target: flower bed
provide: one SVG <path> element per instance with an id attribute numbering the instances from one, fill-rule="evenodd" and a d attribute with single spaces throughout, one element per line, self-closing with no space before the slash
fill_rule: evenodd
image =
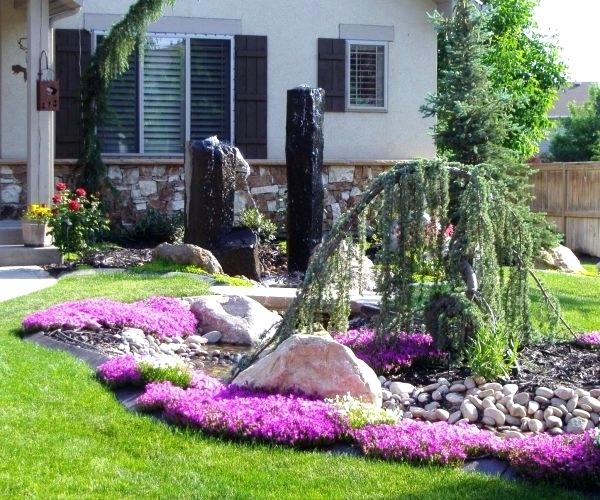
<path id="1" fill-rule="evenodd" d="M 344 333 L 333 334 L 336 341 L 351 348 L 358 358 L 363 360 L 379 374 L 390 375 L 406 369 L 416 363 L 435 362 L 445 359 L 447 355 L 433 347 L 433 339 L 430 335 L 416 332 L 402 332 L 381 338 L 377 337 L 375 330 L 363 328 L 365 329 L 350 330 Z"/>
<path id="2" fill-rule="evenodd" d="M 115 327 L 134 327 L 156 335 L 160 338 L 179 336 L 184 337 L 195 333 L 198 323 L 196 318 L 186 305 L 177 299 L 166 297 L 152 297 L 147 299 L 129 304 L 102 298 L 75 301 L 58 304 L 44 310 L 35 312 L 24 319 L 22 325 L 25 331 L 44 330 L 55 328 L 86 328 Z"/>
<path id="3" fill-rule="evenodd" d="M 235 438 L 247 438 L 300 447 L 325 445 L 348 441 L 360 448 L 365 456 L 421 463 L 458 465 L 467 459 L 488 455 L 507 460 L 517 471 L 527 476 L 595 487 L 600 486 L 600 443 L 597 431 L 591 430 L 579 435 L 551 436 L 543 433 L 522 439 L 504 439 L 490 432 L 468 424 L 450 425 L 444 422 L 433 423 L 406 419 L 394 424 L 385 423 L 377 424 L 368 423 L 360 428 L 355 429 L 337 401 L 321 401 L 298 394 L 272 394 L 224 384 L 202 373 L 195 373 L 188 388 L 182 388 L 168 381 L 149 383 L 137 402 L 139 408 L 148 411 L 163 411 L 166 418 L 172 422 L 196 428 L 205 432 Z M 131 358 L 120 362 L 112 360 L 99 367 L 102 380 L 111 384 L 123 380 L 124 372 L 135 383 L 137 378 L 132 375 Z"/>

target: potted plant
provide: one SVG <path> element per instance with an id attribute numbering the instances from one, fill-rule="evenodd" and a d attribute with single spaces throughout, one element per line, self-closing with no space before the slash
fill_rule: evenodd
<path id="1" fill-rule="evenodd" d="M 52 239 L 49 233 L 48 222 L 52 215 L 52 210 L 44 204 L 30 204 L 27 208 L 23 215 L 21 223 L 22 229 L 22 234 L 24 245 L 30 247 L 41 247 L 51 245 Z"/>

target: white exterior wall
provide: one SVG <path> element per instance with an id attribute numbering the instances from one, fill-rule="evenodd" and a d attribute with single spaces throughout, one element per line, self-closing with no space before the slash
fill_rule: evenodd
<path id="1" fill-rule="evenodd" d="M 426 13 L 434 10 L 437 4 L 432 0 L 223 0 L 216 2 L 197 0 L 178 0 L 173 7 L 166 10 L 164 16 L 196 17 L 241 20 L 243 35 L 266 35 L 268 40 L 268 159 L 281 159 L 285 157 L 286 90 L 302 84 L 317 86 L 317 38 L 339 38 L 339 24 L 394 25 L 396 39 L 389 43 L 388 100 L 387 112 L 349 112 L 325 114 L 325 159 L 402 159 L 434 156 L 435 152 L 430 130 L 433 122 L 422 118 L 418 110 L 427 93 L 436 91 L 436 36 Z M 25 157 L 25 116 L 24 112 L 25 90 L 21 77 L 13 77 L 10 85 L 1 84 L 2 117 L 24 115 L 11 123 L 2 120 L 0 135 L 2 139 L 0 157 Z M 122 16 L 132 2 L 119 0 L 85 0 L 81 14 L 55 23 L 57 28 L 83 28 L 87 14 L 116 14 Z M 5 28 L 14 31 L 15 42 L 7 41 L 16 47 L 16 40 L 25 29 L 24 13 L 16 13 L 23 18 L 22 24 L 6 17 L 3 10 L 1 17 L 2 47 L 6 45 Z M 2 57 L 2 75 L 10 74 L 10 64 Z M 6 51 L 15 53 L 12 47 Z"/>
<path id="2" fill-rule="evenodd" d="M 22 74 L 12 75 L 12 66 L 17 64 L 26 67 L 26 52 L 18 48 L 18 38 L 27 36 L 27 27 L 26 23 L 27 13 L 26 9 L 14 9 L 12 0 L 0 0 L 0 158 L 11 159 L 9 158 L 25 159 L 27 155 L 27 87 Z"/>

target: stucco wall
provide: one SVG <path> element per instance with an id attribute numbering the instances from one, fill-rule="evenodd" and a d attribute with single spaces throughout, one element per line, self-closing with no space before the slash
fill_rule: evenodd
<path id="1" fill-rule="evenodd" d="M 26 67 L 26 53 L 18 47 L 18 38 L 26 36 L 26 9 L 14 10 L 12 1 L 0 1 L 0 157 L 7 158 L 25 158 L 27 141 L 26 124 L 27 115 L 26 100 L 27 86 L 22 74 L 13 75 L 11 67 L 16 64 Z"/>
<path id="2" fill-rule="evenodd" d="M 284 159 L 286 90 L 301 84 L 317 85 L 317 38 L 322 37 L 338 38 L 340 24 L 395 25 L 395 40 L 389 44 L 389 60 L 388 113 L 362 112 L 327 113 L 325 117 L 325 158 L 364 159 L 368 158 L 399 159 L 434 156 L 434 148 L 429 129 L 433 122 L 422 118 L 418 110 L 427 93 L 436 90 L 436 41 L 433 28 L 425 13 L 435 10 L 435 2 L 428 0 L 303 0 L 222 0 L 218 2 L 205 2 L 197 0 L 178 0 L 173 8 L 166 9 L 165 16 L 241 19 L 242 34 L 268 35 L 268 158 Z M 1 88 L 2 115 L 11 117 L 11 123 L 3 121 L 1 132 L 3 148 L 1 157 L 25 157 L 25 109 L 22 105 L 25 95 L 21 77 L 15 77 Z M 132 2 L 119 0 L 86 0 L 81 14 L 56 22 L 56 28 L 79 28 L 85 25 L 86 16 L 99 13 L 123 15 Z M 14 52 L 16 40 L 25 30 L 25 13 L 4 4 L 9 14 L 2 13 L 2 46 L 8 45 L 8 51 Z M 6 28 L 10 39 L 4 41 Z M 16 59 L 11 53 L 9 60 Z"/>

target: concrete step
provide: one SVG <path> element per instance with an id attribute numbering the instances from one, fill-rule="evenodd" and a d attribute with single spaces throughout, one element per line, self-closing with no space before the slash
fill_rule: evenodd
<path id="1" fill-rule="evenodd" d="M 62 262 L 62 257 L 58 249 L 54 247 L 26 247 L 22 245 L 0 245 L 0 266 L 21 266 L 44 265 Z"/>
<path id="2" fill-rule="evenodd" d="M 22 245 L 23 243 L 21 225 L 20 221 L 16 220 L 0 220 L 0 245 Z"/>

